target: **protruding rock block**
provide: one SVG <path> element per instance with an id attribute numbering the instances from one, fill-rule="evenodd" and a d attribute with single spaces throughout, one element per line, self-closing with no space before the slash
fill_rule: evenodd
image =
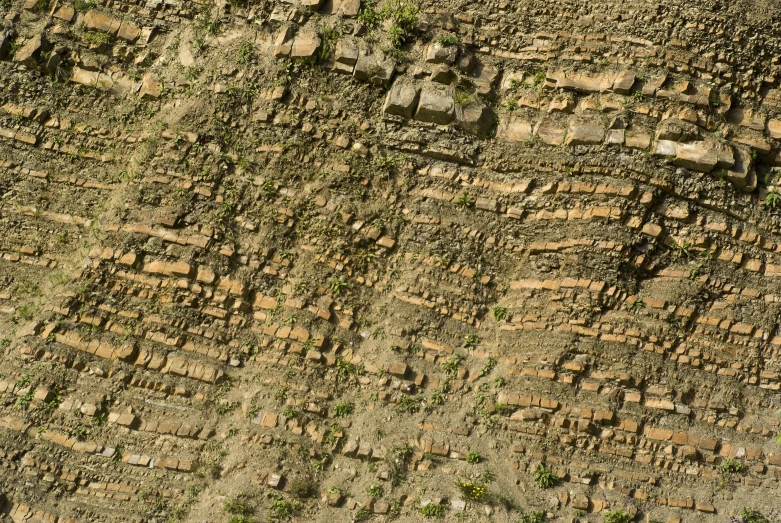
<path id="1" fill-rule="evenodd" d="M 728 180 L 737 188 L 743 192 L 748 193 L 752 192 L 756 189 L 757 183 L 756 175 L 752 163 L 752 159 L 750 151 L 745 147 L 734 147 L 734 154 L 735 162 L 733 166 L 726 170 Z"/>
<path id="2" fill-rule="evenodd" d="M 467 132 L 480 138 L 486 138 L 492 135 L 496 121 L 496 115 L 490 108 L 475 102 L 457 108 L 458 126 Z"/>
<path id="3" fill-rule="evenodd" d="M 415 119 L 422 122 L 429 122 L 441 125 L 446 125 L 454 121 L 455 117 L 455 108 L 453 96 L 449 92 L 431 87 L 427 87 L 422 90 L 417 110 L 415 114 Z"/>
<path id="4" fill-rule="evenodd" d="M 511 119 L 500 125 L 497 136 L 501 139 L 513 142 L 522 142 L 530 139 L 532 135 L 532 126 L 530 122 L 520 119 Z"/>
<path id="5" fill-rule="evenodd" d="M 314 57 L 321 44 L 321 39 L 317 34 L 311 33 L 305 33 L 297 36 L 295 38 L 292 45 L 290 55 L 293 58 L 310 59 Z"/>
<path id="6" fill-rule="evenodd" d="M 291 52 L 293 43 L 293 38 L 295 34 L 294 28 L 291 26 L 287 26 L 281 30 L 274 42 L 274 57 L 279 58 L 289 56 Z"/>
<path id="7" fill-rule="evenodd" d="M 389 91 L 383 111 L 386 114 L 401 116 L 407 118 L 412 118 L 416 109 L 419 97 L 419 89 L 410 83 L 404 82 L 397 80 Z"/>
<path id="8" fill-rule="evenodd" d="M 149 73 L 146 73 L 142 79 L 142 85 L 139 94 L 139 98 L 147 100 L 156 99 L 160 97 L 162 91 L 160 83 Z"/>
<path id="9" fill-rule="evenodd" d="M 90 10 L 84 17 L 84 25 L 87 29 L 100 31 L 112 34 L 116 34 L 121 24 L 119 20 L 104 15 L 94 10 Z"/>
<path id="10" fill-rule="evenodd" d="M 677 145 L 676 154 L 674 161 L 675 165 L 696 171 L 707 173 L 713 170 L 718 162 L 718 156 L 717 152 L 714 148 L 709 147 L 704 141 L 696 142 Z"/>
<path id="11" fill-rule="evenodd" d="M 50 48 L 50 44 L 43 34 L 37 34 L 28 40 L 22 47 L 18 49 L 14 56 L 13 60 L 28 65 L 34 65 L 44 52 Z"/>
<path id="12" fill-rule="evenodd" d="M 431 63 L 438 63 L 455 64 L 458 54 L 458 46 L 452 45 L 448 46 L 444 46 L 437 42 L 433 42 L 428 47 L 426 51 L 426 62 Z"/>
<path id="13" fill-rule="evenodd" d="M 613 83 L 612 90 L 619 94 L 626 95 L 630 94 L 632 87 L 635 83 L 636 77 L 634 73 L 630 71 L 621 71 L 616 77 Z"/>
<path id="14" fill-rule="evenodd" d="M 551 118 L 545 118 L 537 126 L 536 133 L 544 144 L 559 146 L 563 143 L 568 129 L 561 123 Z"/>
<path id="15" fill-rule="evenodd" d="M 602 143 L 605 136 L 605 127 L 601 119 L 581 118 L 572 118 L 569 123 L 565 145 L 592 145 Z"/>
<path id="16" fill-rule="evenodd" d="M 368 81 L 376 85 L 389 85 L 393 76 L 395 64 L 393 60 L 378 54 L 373 54 L 369 55 L 362 55 L 358 57 L 354 68 L 353 77 L 358 80 L 364 81 Z"/>

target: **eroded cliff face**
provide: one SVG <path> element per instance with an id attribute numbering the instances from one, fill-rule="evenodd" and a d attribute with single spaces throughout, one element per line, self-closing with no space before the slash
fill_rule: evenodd
<path id="1" fill-rule="evenodd" d="M 781 157 L 781 28 L 776 6 L 762 2 L 480 2 L 436 0 L 252 0 L 248 2 L 0 0 L 0 361 L 0 520 L 70 522 L 416 521 L 426 519 L 513 522 L 725 521 L 732 515 L 751 523 L 776 521 L 781 497 L 779 314 L 781 295 L 781 189 L 775 188 Z"/>

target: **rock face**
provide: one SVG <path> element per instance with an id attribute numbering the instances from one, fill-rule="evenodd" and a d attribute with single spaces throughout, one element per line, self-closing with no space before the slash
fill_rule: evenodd
<path id="1" fill-rule="evenodd" d="M 0 0 L 0 521 L 53 523 L 226 522 L 466 521 L 579 523 L 626 522 L 779 523 L 781 348 L 781 28 L 776 6 L 765 0 L 734 2 L 497 2 L 428 0 L 100 1 Z"/>

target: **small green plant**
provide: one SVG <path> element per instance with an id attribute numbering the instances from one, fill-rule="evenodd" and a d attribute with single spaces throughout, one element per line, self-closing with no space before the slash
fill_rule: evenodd
<path id="1" fill-rule="evenodd" d="M 770 519 L 766 516 L 760 512 L 752 508 L 744 508 L 740 513 L 740 517 L 744 523 L 770 523 Z"/>
<path id="2" fill-rule="evenodd" d="M 372 514 L 370 510 L 366 507 L 361 507 L 356 513 L 352 519 L 356 522 L 365 521 L 371 518 Z"/>
<path id="3" fill-rule="evenodd" d="M 254 511 L 253 507 L 249 503 L 249 499 L 247 495 L 243 493 L 236 494 L 236 496 L 227 498 L 224 502 L 223 505 L 224 510 L 230 514 L 234 515 L 247 516 L 251 515 Z"/>
<path id="4" fill-rule="evenodd" d="M 97 4 L 96 0 L 75 0 L 73 5 L 76 10 L 81 12 L 85 12 L 95 8 Z"/>
<path id="5" fill-rule="evenodd" d="M 719 469 L 721 472 L 732 473 L 739 473 L 745 470 L 745 464 L 733 458 L 730 458 L 725 460 L 719 465 Z"/>
<path id="6" fill-rule="evenodd" d="M 362 364 L 353 364 L 341 358 L 337 358 L 335 367 L 337 384 L 341 386 L 348 385 L 356 385 L 358 381 L 357 377 L 363 375 L 365 371 Z"/>
<path id="7" fill-rule="evenodd" d="M 517 521 L 517 523 L 544 523 L 546 519 L 546 513 L 543 511 L 533 511 L 529 512 L 523 512 Z M 581 517 L 580 515 L 576 517 Z"/>
<path id="8" fill-rule="evenodd" d="M 479 338 L 476 334 L 472 333 L 464 337 L 463 347 L 469 349 L 475 349 L 479 343 Z"/>
<path id="9" fill-rule="evenodd" d="M 109 42 L 111 38 L 109 34 L 101 32 L 94 31 L 90 31 L 83 35 L 83 40 L 87 43 L 91 45 L 97 46 L 105 44 Z"/>
<path id="10" fill-rule="evenodd" d="M 419 412 L 421 405 L 418 401 L 407 395 L 402 395 L 400 400 L 396 407 L 397 411 L 411 414 Z"/>
<path id="11" fill-rule="evenodd" d="M 486 362 L 483 368 L 479 371 L 478 377 L 482 377 L 486 376 L 491 373 L 496 366 L 497 362 L 493 357 L 489 357 Z"/>
<path id="12" fill-rule="evenodd" d="M 357 19 L 370 30 L 376 28 L 384 18 L 383 12 L 376 10 L 374 0 L 363 0 L 361 3 L 361 7 L 359 11 Z"/>
<path id="13" fill-rule="evenodd" d="M 301 508 L 301 503 L 297 501 L 289 502 L 280 496 L 274 496 L 267 507 L 269 512 L 268 516 L 271 521 L 276 521 L 291 515 L 295 511 Z"/>
<path id="14" fill-rule="evenodd" d="M 16 386 L 17 389 L 25 388 L 26 387 L 32 383 L 34 376 L 33 374 L 29 373 L 22 376 L 17 383 Z"/>
<path id="15" fill-rule="evenodd" d="M 444 507 L 440 504 L 431 502 L 419 508 L 422 515 L 428 518 L 436 518 L 441 517 L 444 513 Z"/>
<path id="16" fill-rule="evenodd" d="M 446 373 L 448 377 L 452 378 L 456 377 L 461 363 L 461 357 L 458 355 L 454 355 L 444 362 L 443 362 L 442 366 Z"/>
<path id="17" fill-rule="evenodd" d="M 443 47 L 447 47 L 459 45 L 460 41 L 458 37 L 454 35 L 449 34 L 445 35 L 438 36 L 436 40 L 439 45 Z"/>
<path id="18" fill-rule="evenodd" d="M 540 488 L 546 489 L 551 488 L 556 485 L 558 479 L 554 472 L 550 468 L 546 467 L 543 463 L 540 463 L 537 468 L 535 472 L 535 481 Z"/>
<path id="19" fill-rule="evenodd" d="M 289 489 L 291 493 L 302 499 L 308 498 L 313 493 L 314 489 L 312 482 L 307 479 L 298 478 L 291 480 L 290 484 Z"/>
<path id="20" fill-rule="evenodd" d="M 443 405 L 445 401 L 445 398 L 443 393 L 440 389 L 436 389 L 432 394 L 431 401 L 432 404 L 437 405 Z"/>
<path id="21" fill-rule="evenodd" d="M 395 47 L 399 47 L 411 39 L 418 31 L 418 16 L 421 10 L 403 0 L 388 0 L 383 9 L 383 18 L 389 18 L 392 24 L 388 30 L 388 34 L 392 43 Z"/>
<path id="22" fill-rule="evenodd" d="M 457 480 L 456 485 L 465 498 L 474 501 L 482 501 L 488 497 L 487 487 L 483 484 L 466 481 Z"/>
<path id="23" fill-rule="evenodd" d="M 321 44 L 315 55 L 314 60 L 315 63 L 320 64 L 325 63 L 331 55 L 340 36 L 339 32 L 333 27 L 329 25 L 322 25 L 320 32 Z"/>
<path id="24" fill-rule="evenodd" d="M 507 317 L 508 312 L 507 307 L 501 306 L 496 306 L 492 308 L 492 313 L 495 320 L 499 322 L 504 321 Z"/>
<path id="25" fill-rule="evenodd" d="M 342 275 L 338 277 L 333 277 L 329 282 L 330 287 L 335 296 L 340 296 L 347 285 L 347 283 Z"/>
<path id="26" fill-rule="evenodd" d="M 277 190 L 273 179 L 267 177 L 260 186 L 261 190 L 265 196 L 271 196 L 276 194 Z"/>
<path id="27" fill-rule="evenodd" d="M 254 56 L 254 48 L 251 42 L 247 41 L 243 41 L 240 45 L 237 58 L 236 63 L 240 65 L 246 64 L 250 62 Z"/>
<path id="28" fill-rule="evenodd" d="M 537 89 L 541 87 L 545 81 L 545 72 L 543 71 L 539 71 L 533 76 L 532 83 L 533 84 L 531 84 L 533 88 Z"/>
<path id="29" fill-rule="evenodd" d="M 475 199 L 467 193 L 462 193 L 455 201 L 455 205 L 463 209 L 467 209 L 472 207 L 475 203 Z"/>
<path id="30" fill-rule="evenodd" d="M 299 411 L 296 407 L 292 406 L 287 406 L 283 411 L 283 416 L 287 418 L 292 418 L 296 417 L 299 413 Z"/>
<path id="31" fill-rule="evenodd" d="M 336 404 L 334 408 L 334 416 L 338 418 L 343 418 L 347 416 L 353 412 L 354 408 L 354 403 L 343 401 Z"/>
<path id="32" fill-rule="evenodd" d="M 617 509 L 609 511 L 605 514 L 605 523 L 630 523 L 634 517 L 622 509 Z"/>
<path id="33" fill-rule="evenodd" d="M 92 425 L 97 427 L 101 427 L 105 425 L 107 420 L 107 416 L 106 413 L 98 413 L 93 416 L 93 417 L 91 421 Z"/>
<path id="34" fill-rule="evenodd" d="M 780 194 L 774 186 L 767 194 L 765 200 L 765 205 L 770 208 L 775 210 L 781 203 L 781 192 Z"/>
<path id="35" fill-rule="evenodd" d="M 25 394 L 21 396 L 17 399 L 16 406 L 22 410 L 27 410 L 31 404 L 35 390 L 32 386 Z"/>
<path id="36" fill-rule="evenodd" d="M 670 245 L 673 251 L 674 258 L 678 259 L 683 258 L 689 258 L 691 255 L 691 246 L 690 242 L 684 242 L 682 243 L 674 242 Z"/>
<path id="37" fill-rule="evenodd" d="M 640 298 L 639 298 L 633 302 L 629 307 L 628 310 L 632 312 L 635 312 L 640 310 L 646 307 L 646 305 L 644 301 Z"/>
<path id="38" fill-rule="evenodd" d="M 377 497 L 382 497 L 384 491 L 383 490 L 382 486 L 372 484 L 367 490 L 367 491 L 370 496 Z"/>
<path id="39" fill-rule="evenodd" d="M 456 85 L 453 96 L 455 105 L 462 107 L 468 105 L 476 100 L 475 92 L 476 90 L 476 85 L 470 80 L 462 77 Z"/>
<path id="40" fill-rule="evenodd" d="M 466 459 L 467 463 L 472 464 L 476 464 L 480 462 L 481 460 L 481 456 L 479 453 L 471 451 L 467 453 Z"/>

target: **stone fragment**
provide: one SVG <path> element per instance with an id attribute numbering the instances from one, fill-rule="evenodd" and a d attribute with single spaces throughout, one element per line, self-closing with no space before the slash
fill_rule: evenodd
<path id="1" fill-rule="evenodd" d="M 781 139 L 781 120 L 775 119 L 770 119 L 767 123 L 767 129 L 770 136 L 775 139 Z"/>
<path id="2" fill-rule="evenodd" d="M 50 48 L 49 42 L 43 34 L 37 34 L 31 38 L 20 48 L 16 52 L 13 59 L 16 62 L 24 63 L 27 65 L 34 65 L 36 61 L 40 58 L 41 54 Z"/>
<path id="3" fill-rule="evenodd" d="M 333 10 L 334 14 L 340 14 L 346 17 L 353 17 L 358 15 L 360 8 L 361 0 L 334 0 L 333 4 L 334 4 Z"/>
<path id="4" fill-rule="evenodd" d="M 383 113 L 401 116 L 407 118 L 412 118 L 415 112 L 419 96 L 419 89 L 410 83 L 404 82 L 397 80 L 388 93 Z"/>
<path id="5" fill-rule="evenodd" d="M 565 145 L 588 145 L 599 144 L 604 140 L 605 130 L 603 123 L 600 119 L 582 118 L 572 118 L 569 123 Z"/>
<path id="6" fill-rule="evenodd" d="M 675 158 L 673 162 L 675 165 L 697 171 L 707 173 L 713 170 L 718 161 L 718 156 L 716 150 L 708 146 L 702 141 L 698 142 L 678 144 Z"/>
<path id="7" fill-rule="evenodd" d="M 290 57 L 295 58 L 309 59 L 314 56 L 321 44 L 321 39 L 316 33 L 305 33 L 295 37 L 291 49 Z"/>
<path id="8" fill-rule="evenodd" d="M 122 22 L 118 30 L 117 35 L 118 37 L 133 43 L 140 35 L 140 29 L 134 25 Z"/>
<path id="9" fill-rule="evenodd" d="M 733 150 L 735 160 L 733 166 L 726 170 L 726 178 L 737 188 L 746 194 L 752 192 L 756 189 L 757 183 L 756 175 L 752 164 L 752 157 L 749 149 L 743 146 L 735 146 Z"/>
<path id="10" fill-rule="evenodd" d="M 74 8 L 66 5 L 62 5 L 53 13 L 52 17 L 60 19 L 69 22 L 74 18 L 75 12 Z"/>
<path id="11" fill-rule="evenodd" d="M 457 77 L 454 71 L 453 71 L 448 67 L 444 65 L 436 65 L 432 70 L 430 78 L 431 81 L 447 85 L 450 85 Z"/>
<path id="12" fill-rule="evenodd" d="M 393 60 L 377 54 L 360 55 L 357 60 L 354 68 L 353 77 L 358 80 L 364 81 L 368 81 L 376 85 L 389 85 L 393 76 L 395 64 Z"/>
<path id="13" fill-rule="evenodd" d="M 492 134 L 496 119 L 496 115 L 491 109 L 476 102 L 464 106 L 460 106 L 457 110 L 458 126 L 467 132 L 480 138 L 487 138 Z"/>
<path id="14" fill-rule="evenodd" d="M 11 47 L 11 43 L 9 38 L 7 34 L 3 32 L 0 32 L 0 59 L 4 59 L 8 52 Z"/>
<path id="15" fill-rule="evenodd" d="M 147 73 L 143 76 L 141 88 L 138 95 L 140 99 L 149 100 L 156 99 L 160 97 L 162 90 L 160 83 L 153 77 L 151 73 Z"/>
<path id="16" fill-rule="evenodd" d="M 106 32 L 112 34 L 116 33 L 120 26 L 120 21 L 102 14 L 94 10 L 89 10 L 84 17 L 84 26 L 88 29 Z"/>
<path id="17" fill-rule="evenodd" d="M 454 109 L 455 109 L 453 97 L 449 92 L 431 87 L 426 87 L 421 92 L 418 108 L 415 114 L 415 119 L 419 121 L 435 123 L 441 125 L 446 125 L 452 122 L 455 118 Z"/>
<path id="18" fill-rule="evenodd" d="M 342 38 L 337 43 L 334 54 L 334 58 L 336 62 L 348 65 L 354 65 L 357 61 L 359 54 L 358 48 L 356 44 L 352 39 Z"/>
<path id="19" fill-rule="evenodd" d="M 525 120 L 518 119 L 514 119 L 507 121 L 504 125 L 500 125 L 498 133 L 498 138 L 513 142 L 522 142 L 530 139 L 532 135 L 532 128 L 531 123 Z"/>
<path id="20" fill-rule="evenodd" d="M 561 124 L 550 118 L 545 118 L 537 126 L 536 133 L 540 138 L 543 143 L 556 146 L 561 145 L 564 141 L 565 136 L 567 132 L 566 128 Z"/>
<path id="21" fill-rule="evenodd" d="M 435 41 L 427 47 L 425 60 L 429 63 L 437 63 L 454 64 L 458 55 L 458 46 L 452 45 L 448 46 L 444 46 Z"/>
<path id="22" fill-rule="evenodd" d="M 76 83 L 93 87 L 97 85 L 99 73 L 94 71 L 85 70 L 78 67 L 74 67 L 72 71 L 71 80 Z"/>
<path id="23" fill-rule="evenodd" d="M 618 94 L 627 95 L 631 92 L 631 89 L 634 83 L 635 83 L 636 77 L 634 73 L 630 71 L 623 71 L 618 74 L 613 83 L 612 90 Z"/>
<path id="24" fill-rule="evenodd" d="M 279 58 L 289 56 L 291 52 L 293 43 L 293 38 L 295 31 L 292 26 L 287 26 L 281 30 L 274 42 L 274 57 Z"/>

